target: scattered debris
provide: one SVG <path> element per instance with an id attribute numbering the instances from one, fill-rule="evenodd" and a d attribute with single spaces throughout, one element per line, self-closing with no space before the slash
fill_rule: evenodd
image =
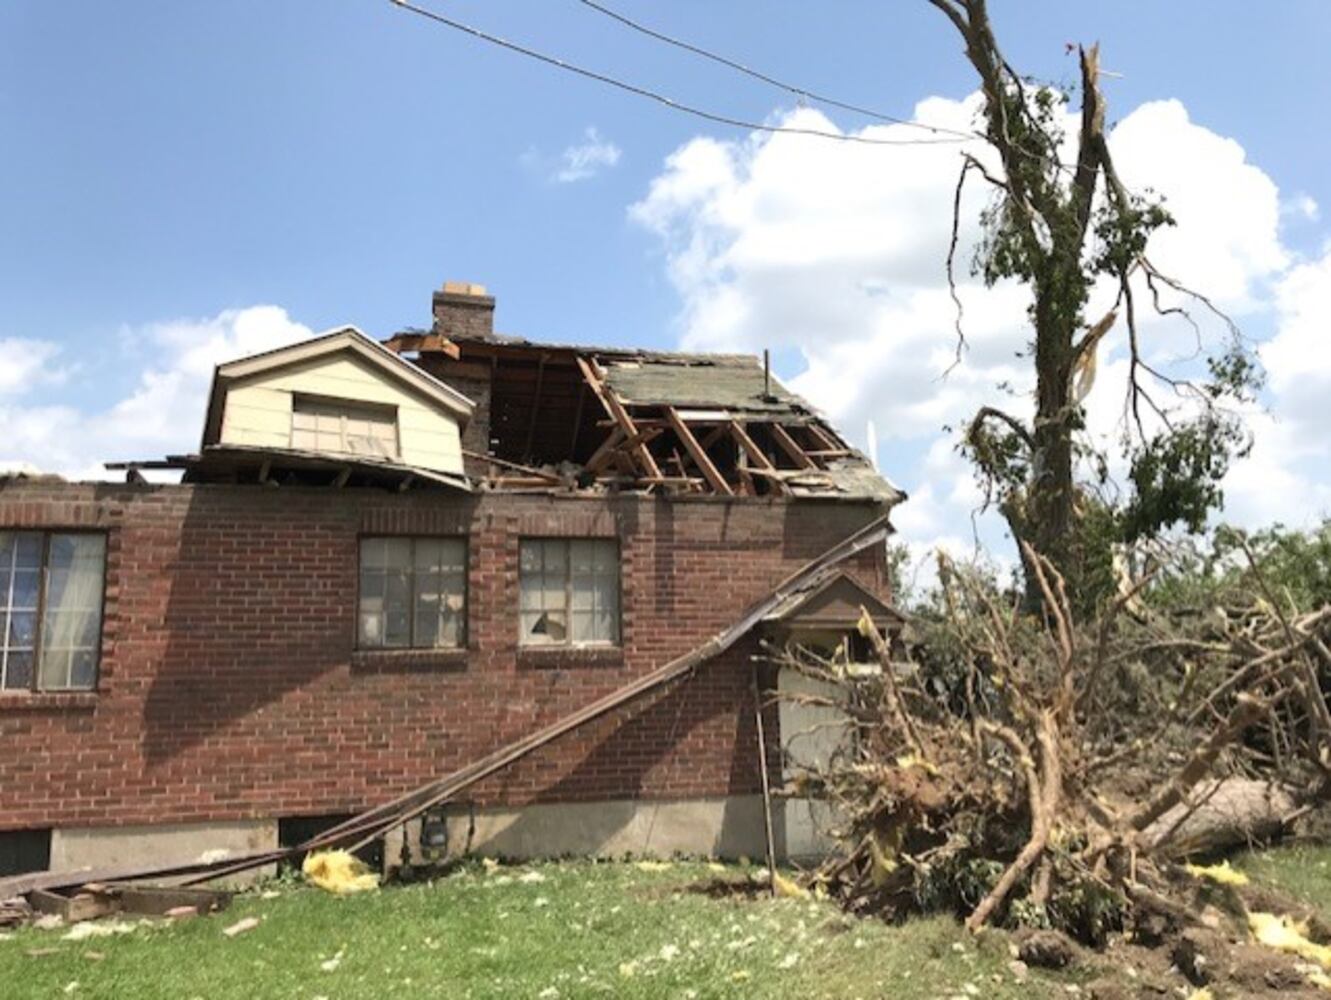
<path id="1" fill-rule="evenodd" d="M 0 928 L 11 927 L 24 923 L 31 919 L 32 909 L 27 900 L 20 896 L 0 900 Z"/>
<path id="2" fill-rule="evenodd" d="M 1308 927 L 1306 923 L 1293 921 L 1288 917 L 1265 912 L 1254 912 L 1248 914 L 1248 922 L 1255 939 L 1260 943 L 1274 949 L 1295 955 L 1320 965 L 1325 969 L 1331 970 L 1331 945 L 1315 943 L 1307 937 Z"/>
<path id="3" fill-rule="evenodd" d="M 1066 935 L 1061 932 L 1052 930 L 1025 931 L 1017 936 L 1018 958 L 1028 966 L 1055 969 L 1061 969 L 1073 964 L 1077 957 L 1078 949 L 1075 943 Z"/>
<path id="4" fill-rule="evenodd" d="M 770 874 L 774 892 L 778 897 L 808 900 L 813 898 L 813 894 L 807 889 L 801 886 L 792 879 L 784 875 L 779 871 L 775 871 Z"/>
<path id="5" fill-rule="evenodd" d="M 340 965 L 345 953 L 345 949 L 339 949 L 332 957 L 320 963 L 321 970 L 325 972 L 333 972 L 337 970 Z"/>
<path id="6" fill-rule="evenodd" d="M 139 927 L 139 923 L 125 921 L 109 920 L 111 921 L 82 922 L 74 926 L 62 936 L 62 940 L 73 941 L 80 941 L 98 937 L 106 937 L 131 933 Z"/>
<path id="7" fill-rule="evenodd" d="M 1233 868 L 1227 859 L 1217 864 L 1208 866 L 1189 864 L 1185 864 L 1185 870 L 1196 878 L 1205 879 L 1222 885 L 1239 886 L 1248 885 L 1250 880 L 1246 874 Z"/>
<path id="8" fill-rule="evenodd" d="M 668 870 L 674 866 L 669 862 L 646 860 L 635 862 L 635 867 L 643 871 L 654 872 Z"/>
<path id="9" fill-rule="evenodd" d="M 340 894 L 378 889 L 380 876 L 370 870 L 366 864 L 346 850 L 331 850 L 310 853 L 303 862 L 302 869 L 307 879 L 317 886 L 327 891 Z"/>
<path id="10" fill-rule="evenodd" d="M 259 918 L 251 917 L 247 917 L 225 928 L 222 932 L 225 936 L 233 938 L 240 934 L 248 932 L 259 926 L 260 922 Z"/>

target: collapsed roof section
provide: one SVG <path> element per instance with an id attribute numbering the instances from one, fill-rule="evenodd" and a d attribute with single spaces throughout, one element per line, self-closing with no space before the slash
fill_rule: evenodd
<path id="1" fill-rule="evenodd" d="M 429 331 L 405 331 L 384 342 L 389 349 L 412 357 L 423 369 L 478 403 L 463 442 L 469 473 L 487 489 L 530 492 L 643 491 L 679 495 L 822 497 L 896 503 L 905 497 L 804 400 L 781 385 L 760 360 L 750 355 L 697 354 L 542 343 L 494 334 L 489 326 L 494 301 L 479 286 L 450 283 L 434 297 L 435 326 Z"/>
<path id="2" fill-rule="evenodd" d="M 804 400 L 781 385 L 762 361 L 750 355 L 686 353 L 534 342 L 493 333 L 494 299 L 480 286 L 450 282 L 434 294 L 432 329 L 401 331 L 381 344 L 351 328 L 218 367 L 200 452 L 159 460 L 107 463 L 134 481 L 146 470 L 182 470 L 185 482 L 286 484 L 578 494 L 628 492 L 683 496 L 823 498 L 893 505 L 906 497 Z"/>

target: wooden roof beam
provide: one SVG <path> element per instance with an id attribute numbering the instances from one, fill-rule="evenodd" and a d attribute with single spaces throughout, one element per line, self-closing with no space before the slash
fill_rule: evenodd
<path id="1" fill-rule="evenodd" d="M 743 425 L 736 421 L 731 421 L 727 428 L 744 453 L 756 466 L 758 471 L 766 472 L 775 471 L 775 467 L 768 457 L 758 446 L 749 435 Z M 779 492 L 790 493 L 789 489 L 784 482 L 778 479 L 772 479 L 771 481 Z M 750 482 L 753 470 L 745 470 Z"/>
<path id="2" fill-rule="evenodd" d="M 799 468 L 806 469 L 818 469 L 817 465 L 794 440 L 782 425 L 774 423 L 769 425 L 770 432 L 778 445 Z"/>
<path id="3" fill-rule="evenodd" d="M 665 407 L 665 413 L 668 421 L 688 453 L 714 491 L 722 495 L 733 496 L 734 492 L 678 413 L 673 407 Z"/>
<path id="4" fill-rule="evenodd" d="M 620 427 L 616 426 L 600 445 L 584 465 L 584 470 L 589 473 L 595 474 L 611 464 L 620 446 L 625 440 L 625 433 Z"/>
<path id="5" fill-rule="evenodd" d="M 576 360 L 586 383 L 602 404 L 608 415 L 614 418 L 626 438 L 632 440 L 636 438 L 638 429 L 632 418 L 614 392 L 603 381 L 603 374 L 594 361 L 578 356 Z M 639 440 L 636 445 L 632 446 L 631 451 L 641 470 L 649 478 L 660 478 L 661 470 L 643 441 Z"/>

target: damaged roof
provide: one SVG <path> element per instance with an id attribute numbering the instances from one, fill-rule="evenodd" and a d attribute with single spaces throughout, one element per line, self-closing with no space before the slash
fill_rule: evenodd
<path id="1" fill-rule="evenodd" d="M 906 495 L 882 475 L 868 457 L 848 443 L 819 411 L 772 375 L 761 357 L 744 354 L 710 354 L 545 342 L 491 332 L 477 333 L 458 324 L 442 323 L 432 331 L 404 331 L 387 341 L 393 349 L 418 352 L 421 362 L 447 382 L 454 365 L 469 378 L 483 377 L 491 383 L 491 455 L 511 463 L 550 469 L 564 460 L 586 467 L 584 476 L 610 488 L 637 488 L 670 493 L 708 492 L 735 496 L 780 494 L 793 497 L 870 501 L 892 506 Z M 533 475 L 513 477 L 511 467 L 487 478 L 489 488 L 550 489 L 549 481 Z M 551 426 L 568 422 L 562 445 Z M 584 386 L 593 390 L 589 407 L 580 390 Z"/>
<path id="2" fill-rule="evenodd" d="M 629 358 L 614 356 L 602 357 L 607 383 L 626 404 L 713 408 L 752 414 L 810 415 L 814 411 L 804 400 L 785 389 L 775 377 L 768 377 L 757 358 L 745 355 L 665 354 L 644 352 Z"/>

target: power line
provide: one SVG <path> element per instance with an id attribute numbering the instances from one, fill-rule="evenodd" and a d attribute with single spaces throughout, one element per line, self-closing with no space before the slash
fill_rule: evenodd
<path id="1" fill-rule="evenodd" d="M 578 0 L 585 6 L 616 21 L 637 32 L 734 70 L 788 93 L 800 99 L 826 105 L 888 123 L 923 129 L 935 134 L 946 134 L 968 140 L 982 137 L 975 133 L 970 133 L 901 118 L 868 108 L 834 99 L 781 80 L 699 46 L 651 28 L 594 0 Z"/>
<path id="2" fill-rule="evenodd" d="M 974 136 L 915 139 L 888 139 L 848 133 L 837 133 L 804 127 L 778 126 L 744 120 L 681 103 L 655 91 L 568 62 L 564 60 L 507 40 L 404 0 L 390 0 L 396 5 L 417 15 L 489 43 L 566 71 L 658 103 L 668 108 L 712 122 L 742 129 L 767 133 L 801 135 L 857 144 L 892 146 L 953 144 L 973 140 Z"/>

